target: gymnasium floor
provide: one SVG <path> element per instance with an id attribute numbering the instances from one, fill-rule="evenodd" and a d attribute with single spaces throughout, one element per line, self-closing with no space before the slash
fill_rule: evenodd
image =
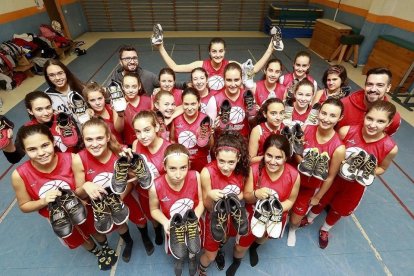
<path id="1" fill-rule="evenodd" d="M 323 215 L 317 218 L 314 224 L 298 231 L 296 247 L 291 248 L 286 246 L 286 234 L 282 239 L 270 241 L 258 249 L 260 263 L 254 268 L 250 267 L 247 255 L 242 263 L 237 275 L 341 275 L 414 275 L 414 177 L 412 156 L 414 152 L 410 139 L 413 135 L 413 117 L 411 113 L 397 106 L 404 119 L 398 132 L 394 137 L 399 146 L 400 152 L 386 173 L 380 177 L 368 188 L 364 199 L 355 214 L 340 221 L 331 232 L 329 247 L 322 251 L 318 246 L 318 232 L 323 220 Z M 173 261 L 171 256 L 166 256 L 163 246 L 156 247 L 154 254 L 150 257 L 146 255 L 137 229 L 131 225 L 130 231 L 135 242 L 131 261 L 127 264 L 120 259 L 110 272 L 102 272 L 98 270 L 95 257 L 83 249 L 69 250 L 62 246 L 52 232 L 49 225 L 37 213 L 25 214 L 20 211 L 17 205 L 10 181 L 11 172 L 17 167 L 8 163 L 1 154 L 0 164 L 0 275 L 162 275 L 173 275 Z M 156 73 L 165 65 L 158 52 L 152 50 L 148 38 L 151 33 L 88 33 L 78 39 L 86 41 L 87 55 L 79 57 L 71 55 L 64 61 L 75 74 L 83 81 L 93 80 L 103 84 L 108 78 L 118 61 L 117 50 L 121 44 L 133 44 L 139 51 L 139 62 L 142 67 Z M 190 33 L 167 33 L 165 39 L 166 47 L 177 63 L 185 63 L 195 60 L 207 58 L 207 46 L 211 36 L 223 36 L 227 44 L 227 59 L 243 62 L 248 58 L 259 59 L 266 48 L 270 39 L 259 33 L 210 33 L 204 32 L 196 33 L 200 38 L 188 37 Z M 4 105 L 0 108 L 0 112 L 15 122 L 17 128 L 28 120 L 22 100 L 25 94 L 36 89 L 45 90 L 44 78 L 37 76 L 27 80 L 18 88 L 10 92 L 0 92 Z M 292 40 L 285 40 L 285 50 L 275 55 L 282 60 L 288 71 L 292 69 L 292 59 L 297 51 L 306 49 L 308 39 Z M 328 64 L 312 52 L 312 61 L 311 74 L 319 81 Z M 351 80 L 350 84 L 356 91 L 363 83 L 366 77 L 361 75 L 361 68 L 356 69 L 345 63 Z M 117 233 L 110 236 L 110 244 L 120 252 L 122 244 Z M 226 248 L 226 270 L 232 259 L 232 240 Z M 224 271 L 219 272 L 213 263 L 209 269 L 209 275 L 225 275 Z M 178 74 L 178 80 L 188 80 L 188 74 Z M 187 266 L 182 275 L 187 275 Z"/>

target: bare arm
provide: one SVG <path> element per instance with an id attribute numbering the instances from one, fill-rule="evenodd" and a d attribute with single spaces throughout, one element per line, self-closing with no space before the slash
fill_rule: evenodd
<path id="1" fill-rule="evenodd" d="M 124 129 L 125 120 L 124 116 L 125 116 L 124 112 L 121 112 L 119 113 L 114 110 L 113 111 L 113 121 L 115 130 L 119 133 L 122 133 Z"/>
<path id="2" fill-rule="evenodd" d="M 319 102 L 320 99 L 324 91 L 323 88 L 322 90 L 318 90 L 315 94 L 315 95 L 312 101 L 311 105 L 312 107 L 315 103 Z"/>
<path id="3" fill-rule="evenodd" d="M 250 203 L 251 204 L 255 203 L 257 199 L 254 195 L 254 191 L 253 176 L 253 172 L 251 168 L 250 167 L 249 175 L 245 184 L 243 192 L 246 203 Z"/>
<path id="4" fill-rule="evenodd" d="M 194 69 L 198 67 L 202 67 L 203 63 L 203 61 L 195 61 L 191 63 L 187 64 L 178 65 L 170 56 L 165 49 L 164 45 L 162 43 L 158 48 L 161 55 L 164 61 L 170 69 L 171 68 L 174 72 L 181 73 L 188 73 L 192 71 Z"/>
<path id="5" fill-rule="evenodd" d="M 391 163 L 393 159 L 394 159 L 398 152 L 398 149 L 397 144 L 384 159 L 377 167 L 375 170 L 375 174 L 376 176 L 381 175 L 384 173 Z"/>
<path id="6" fill-rule="evenodd" d="M 298 174 L 298 175 L 293 186 L 293 188 L 288 199 L 282 202 L 281 202 L 283 209 L 284 212 L 289 211 L 292 207 L 297 198 L 300 186 L 300 174 Z"/>
<path id="7" fill-rule="evenodd" d="M 176 143 L 175 136 L 175 129 L 174 124 L 171 124 L 170 129 L 170 142 L 172 143 Z"/>
<path id="8" fill-rule="evenodd" d="M 72 154 L 72 172 L 73 170 L 76 186 L 75 192 L 80 198 L 84 198 L 88 197 L 95 199 L 101 197 L 101 194 L 106 194 L 105 189 L 101 186 L 91 182 L 85 180 L 85 173 L 83 165 L 80 156 L 77 154 Z"/>
<path id="9" fill-rule="evenodd" d="M 349 131 L 350 127 L 351 126 L 345 126 L 341 127 L 338 131 L 338 134 L 341 140 L 343 140 L 346 136 Z"/>
<path id="10" fill-rule="evenodd" d="M 264 66 L 268 60 L 271 56 L 273 52 L 273 48 L 272 39 L 271 39 L 267 49 L 263 55 L 260 59 L 261 60 L 258 60 L 254 66 L 254 73 L 256 73 L 260 71 Z"/>
<path id="11" fill-rule="evenodd" d="M 251 156 L 251 163 L 255 163 L 260 161 L 262 157 L 258 156 L 257 157 L 258 152 L 260 135 L 260 126 L 258 125 L 255 127 L 254 127 L 252 131 L 249 139 L 249 147 L 248 147 L 250 158 Z"/>
<path id="12" fill-rule="evenodd" d="M 164 215 L 160 208 L 159 202 L 156 190 L 155 185 L 152 185 L 149 191 L 149 193 L 150 203 L 149 201 L 151 216 L 157 221 L 164 226 L 164 230 L 169 236 L 169 234 L 170 220 Z"/>
<path id="13" fill-rule="evenodd" d="M 200 218 L 202 215 L 204 211 L 203 197 L 202 192 L 201 183 L 200 174 L 197 172 L 196 174 L 197 178 L 198 194 L 198 198 L 199 202 L 197 206 L 194 211 L 197 216 L 197 218 Z"/>

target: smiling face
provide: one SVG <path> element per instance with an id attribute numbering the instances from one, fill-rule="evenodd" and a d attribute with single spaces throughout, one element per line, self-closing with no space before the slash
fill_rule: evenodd
<path id="1" fill-rule="evenodd" d="M 189 166 L 189 157 L 185 154 L 181 153 L 179 154 L 172 154 L 166 159 L 164 167 L 165 171 L 166 171 L 168 183 L 175 186 L 178 186 L 184 183 L 186 177 L 188 172 Z"/>
<path id="2" fill-rule="evenodd" d="M 92 109 L 97 112 L 99 113 L 103 111 L 105 107 L 105 99 L 101 92 L 99 91 L 91 91 L 93 92 L 89 92 L 87 96 L 87 101 Z"/>
<path id="3" fill-rule="evenodd" d="M 364 130 L 367 135 L 371 136 L 375 136 L 380 134 L 384 132 L 385 130 L 391 123 L 388 112 L 384 110 L 373 109 L 365 115 L 364 120 Z"/>
<path id="4" fill-rule="evenodd" d="M 140 144 L 146 147 L 150 146 L 156 138 L 157 137 L 157 133 L 159 129 L 158 125 L 154 126 L 155 122 L 150 118 L 143 117 L 143 118 L 136 119 L 133 126 L 135 131 L 136 136 Z"/>
<path id="5" fill-rule="evenodd" d="M 138 95 L 141 85 L 136 77 L 129 76 L 125 76 L 123 79 L 122 86 L 125 96 L 128 101 L 134 100 Z"/>
<path id="6" fill-rule="evenodd" d="M 23 139 L 23 143 L 24 149 L 26 153 L 32 162 L 36 165 L 44 167 L 52 163 L 53 159 L 55 155 L 54 147 L 54 143 L 52 142 L 48 136 L 40 133 L 36 133 Z"/>
<path id="7" fill-rule="evenodd" d="M 383 100 L 385 96 L 386 93 L 390 91 L 391 86 L 389 77 L 385 74 L 372 74 L 367 77 L 367 79 L 365 85 L 365 99 L 367 103 L 373 103 L 379 100 Z"/>
<path id="8" fill-rule="evenodd" d="M 225 55 L 225 51 L 224 44 L 220 43 L 213 43 L 210 48 L 209 54 L 211 59 L 214 63 L 219 64 L 223 61 Z"/>
<path id="9" fill-rule="evenodd" d="M 103 126 L 91 125 L 84 128 L 82 132 L 84 144 L 87 151 L 95 157 L 99 157 L 103 155 L 108 149 L 108 143 L 110 139 L 109 133 L 107 133 L 105 128 Z"/>
<path id="10" fill-rule="evenodd" d="M 196 96 L 192 94 L 186 94 L 183 98 L 183 103 L 182 103 L 184 111 L 184 114 L 188 117 L 192 118 L 197 116 L 200 107 L 200 103 L 198 101 Z"/>
<path id="11" fill-rule="evenodd" d="M 294 73 L 297 78 L 301 79 L 306 75 L 308 70 L 310 67 L 310 61 L 308 57 L 304 56 L 300 56 L 298 57 L 297 57 L 295 62 L 294 65 Z"/>
<path id="12" fill-rule="evenodd" d="M 279 79 L 279 76 L 280 78 L 282 72 L 280 63 L 278 62 L 271 62 L 265 71 L 266 79 L 267 83 L 271 84 L 275 84 Z"/>
<path id="13" fill-rule="evenodd" d="M 194 88 L 201 93 L 207 88 L 207 78 L 206 74 L 202 71 L 201 70 L 197 70 L 193 72 L 192 77 L 192 83 Z"/>
<path id="14" fill-rule="evenodd" d="M 64 71 L 60 66 L 56 65 L 49 65 L 46 70 L 47 77 L 56 88 L 62 90 L 66 88 L 68 84 L 67 81 L 67 77 L 65 72 Z"/>
<path id="15" fill-rule="evenodd" d="M 264 155 L 264 161 L 267 171 L 271 173 L 276 173 L 282 170 L 283 170 L 284 165 L 286 162 L 286 157 L 284 152 L 274 146 L 270 146 L 266 151 Z"/>
<path id="16" fill-rule="evenodd" d="M 240 92 L 240 89 L 242 84 L 242 80 L 241 73 L 239 70 L 235 69 L 231 69 L 225 72 L 225 84 L 226 92 L 230 95 L 234 95 Z"/>
<path id="17" fill-rule="evenodd" d="M 46 98 L 40 97 L 31 101 L 31 109 L 27 109 L 28 113 L 34 116 L 37 122 L 42 123 L 46 123 L 50 122 L 53 117 L 53 111 L 51 102 Z"/>
<path id="18" fill-rule="evenodd" d="M 267 122 L 270 126 L 271 127 L 275 129 L 279 127 L 281 124 L 283 120 L 285 112 L 284 109 L 284 105 L 281 103 L 275 102 L 268 105 L 267 112 L 263 114 L 266 119 Z"/>
<path id="19" fill-rule="evenodd" d="M 326 130 L 333 129 L 337 122 L 342 119 L 343 116 L 341 114 L 341 109 L 340 107 L 333 104 L 324 104 L 321 109 L 318 116 L 319 122 L 319 127 L 324 130 Z"/>
<path id="20" fill-rule="evenodd" d="M 123 52 L 120 58 L 120 64 L 125 72 L 134 72 L 136 71 L 139 64 L 138 57 L 138 55 L 136 51 L 123 51 Z"/>
<path id="21" fill-rule="evenodd" d="M 173 95 L 168 94 L 170 95 L 165 95 L 161 96 L 157 102 L 155 102 L 155 107 L 162 113 L 165 118 L 170 118 L 174 112 L 176 106 Z"/>
<path id="22" fill-rule="evenodd" d="M 295 99 L 296 99 L 295 103 L 294 103 L 297 108 L 302 108 L 300 109 L 306 108 L 308 107 L 312 100 L 313 96 L 313 86 L 307 85 L 300 85 L 297 89 L 295 93 Z"/>
<path id="23" fill-rule="evenodd" d="M 164 90 L 170 92 L 172 91 L 175 85 L 175 83 L 174 76 L 171 75 L 167 73 L 165 73 L 161 75 L 159 79 L 160 85 L 161 90 Z"/>

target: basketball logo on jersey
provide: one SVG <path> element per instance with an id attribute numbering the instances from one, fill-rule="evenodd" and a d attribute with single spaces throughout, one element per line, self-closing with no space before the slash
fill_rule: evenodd
<path id="1" fill-rule="evenodd" d="M 177 200 L 171 207 L 170 210 L 170 217 L 172 217 L 177 213 L 178 213 L 183 217 L 188 209 L 193 209 L 194 205 L 194 201 L 192 199 L 186 198 L 185 198 Z"/>
<path id="2" fill-rule="evenodd" d="M 201 113 L 208 114 L 205 112 L 207 112 L 206 108 L 207 110 L 207 105 L 205 103 L 201 103 L 200 108 Z"/>
<path id="3" fill-rule="evenodd" d="M 106 172 L 102 172 L 95 176 L 92 182 L 98 185 L 99 185 L 104 188 L 110 187 L 111 183 L 111 178 L 112 180 L 113 173 Z"/>
<path id="4" fill-rule="evenodd" d="M 215 90 L 221 90 L 224 86 L 224 79 L 219 75 L 215 75 L 208 78 L 208 85 L 210 89 Z"/>
<path id="5" fill-rule="evenodd" d="M 232 124 L 237 124 L 242 123 L 245 117 L 245 112 L 241 107 L 235 106 L 231 108 L 230 115 L 230 120 Z"/>
<path id="6" fill-rule="evenodd" d="M 196 144 L 197 140 L 196 137 L 194 133 L 190 131 L 184 131 L 180 133 L 178 137 L 178 143 L 183 145 L 187 148 L 193 148 Z"/>
<path id="7" fill-rule="evenodd" d="M 154 178 L 154 179 L 158 177 L 160 176 L 158 175 L 160 175 L 158 170 L 155 165 L 151 162 L 148 161 L 146 162 L 148 167 L 152 173 Z"/>
<path id="8" fill-rule="evenodd" d="M 66 152 L 67 150 L 67 146 L 65 144 L 64 145 L 60 136 L 54 136 L 54 145 L 59 148 L 61 152 Z"/>
<path id="9" fill-rule="evenodd" d="M 39 190 L 39 195 L 38 193 L 39 198 L 43 198 L 45 197 L 47 192 L 49 191 L 58 190 L 59 188 L 66 189 L 70 190 L 71 189 L 69 184 L 65 181 L 61 180 L 52 180 L 43 184 L 41 188 Z"/>
<path id="10" fill-rule="evenodd" d="M 234 184 L 228 184 L 227 187 L 226 185 L 222 191 L 225 195 L 232 194 L 236 194 L 236 195 L 240 194 L 241 191 L 239 186 L 238 186 Z"/>

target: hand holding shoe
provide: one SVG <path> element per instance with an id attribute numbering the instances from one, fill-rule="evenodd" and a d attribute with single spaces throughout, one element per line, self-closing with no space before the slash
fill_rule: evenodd
<path id="1" fill-rule="evenodd" d="M 90 198 L 95 200 L 98 199 L 102 199 L 102 194 L 107 194 L 107 193 L 103 187 L 92 182 L 88 181 L 84 183 L 84 184 L 82 187 L 87 194 Z"/>
<path id="2" fill-rule="evenodd" d="M 263 200 L 269 198 L 272 194 L 268 188 L 264 187 L 263 187 L 261 188 L 260 188 L 256 190 L 254 190 L 254 196 L 259 200 Z"/>
<path id="3" fill-rule="evenodd" d="M 225 193 L 221 192 L 223 191 L 218 189 L 213 189 L 208 192 L 208 196 L 215 202 L 221 199 L 225 196 Z"/>
<path id="4" fill-rule="evenodd" d="M 48 203 L 53 202 L 55 201 L 57 197 L 62 195 L 62 193 L 58 190 L 51 190 L 47 192 L 46 193 L 44 199 L 43 197 L 44 205 L 48 205 Z"/>

